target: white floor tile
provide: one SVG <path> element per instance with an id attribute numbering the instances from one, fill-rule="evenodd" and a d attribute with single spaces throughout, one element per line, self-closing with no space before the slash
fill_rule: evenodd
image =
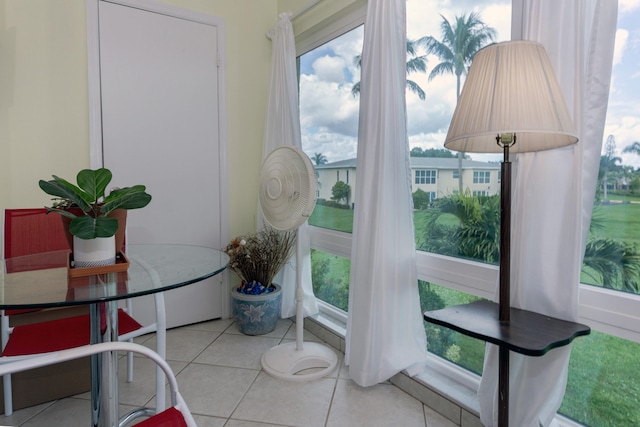
<path id="1" fill-rule="evenodd" d="M 207 331 L 188 329 L 172 329 L 167 331 L 167 337 L 166 360 L 170 360 L 186 362 L 191 362 L 222 333 L 215 331 Z M 155 350 L 156 346 L 155 336 L 143 345 Z"/>
<path id="2" fill-rule="evenodd" d="M 261 360 L 262 354 L 271 348 L 279 344 L 281 340 L 277 338 L 270 338 L 263 336 L 249 336 L 230 334 L 222 334 L 197 357 L 194 361 L 196 363 L 253 369 L 259 370 L 261 367 Z"/>
<path id="3" fill-rule="evenodd" d="M 252 421 L 290 426 L 323 427 L 328 412 L 336 381 L 335 379 L 326 378 L 305 382 L 292 382 L 275 379 L 262 371 L 232 416 L 233 419 Z"/>
<path id="4" fill-rule="evenodd" d="M 449 420 L 432 409 L 428 407 L 423 405 L 426 421 L 426 427 L 456 427 L 456 424 Z"/>
<path id="5" fill-rule="evenodd" d="M 36 417 L 31 419 L 25 423 L 19 425 L 26 427 L 49 427 L 53 426 L 78 427 L 83 427 L 91 424 L 91 419 L 90 404 L 87 400 L 71 398 L 66 398 L 58 401 L 48 407 Z"/>
<path id="6" fill-rule="evenodd" d="M 192 363 L 177 375 L 178 382 L 180 390 L 192 413 L 211 416 L 228 418 L 236 407 L 258 375 L 259 371 L 246 369 L 197 364 Z"/>
<path id="7" fill-rule="evenodd" d="M 425 427 L 425 420 L 422 404 L 393 385 L 387 384 L 380 384 L 370 387 L 360 387 L 350 380 L 338 380 L 326 427 L 358 426 L 377 427 L 399 426 L 408 427 Z"/>

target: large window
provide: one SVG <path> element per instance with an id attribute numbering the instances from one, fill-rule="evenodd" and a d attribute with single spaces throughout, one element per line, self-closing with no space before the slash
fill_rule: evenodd
<path id="1" fill-rule="evenodd" d="M 299 56 L 300 105 L 302 140 L 303 149 L 315 163 L 319 186 L 318 204 L 309 222 L 313 225 L 345 232 L 351 232 L 353 221 L 352 200 L 353 202 L 355 174 L 350 175 L 350 167 L 355 171 L 359 102 L 358 90 L 359 74 L 359 64 L 357 60 L 362 50 L 363 28 L 361 25 Z"/>
<path id="2" fill-rule="evenodd" d="M 640 115 L 640 85 L 636 83 L 640 45 L 640 6 L 625 1 L 619 8 L 619 22 L 611 91 L 592 226 L 585 255 L 580 304 L 581 321 L 589 323 L 594 330 L 591 336 L 576 340 L 571 359 L 567 392 L 560 413 L 589 426 L 640 425 L 640 406 L 637 401 L 640 390 L 640 303 L 638 275 L 640 271 Z M 427 157 L 445 171 L 438 176 L 416 169 L 412 186 L 429 183 L 438 186 L 438 192 L 414 189 L 414 224 L 418 254 L 419 287 L 423 310 L 468 302 L 480 298 L 493 299 L 497 278 L 498 247 L 487 242 L 498 242 L 499 195 L 486 189 L 490 183 L 490 172 L 465 169 L 469 161 L 495 163 L 501 156 L 467 154 L 461 159 L 442 147 L 464 74 L 432 72 L 446 57 L 435 54 L 425 55 L 425 40 L 443 41 L 442 30 L 445 18 L 450 25 L 456 25 L 459 17 L 477 13 L 476 18 L 488 28 L 495 29 L 495 42 L 510 38 L 511 1 L 407 0 L 408 61 L 424 61 L 426 72 L 408 72 L 411 87 L 407 91 L 408 134 L 412 158 Z M 350 31 L 317 37 L 323 41 L 300 55 L 300 98 L 303 147 L 315 163 L 321 187 L 318 205 L 311 218 L 312 230 L 314 289 L 319 297 L 346 315 L 348 305 L 349 263 L 353 222 L 353 205 L 337 196 L 348 190 L 352 202 L 357 188 L 356 152 L 359 91 L 359 56 L 362 46 L 363 27 L 356 23 Z M 484 352 L 484 343 L 426 323 L 430 351 L 466 370 L 481 375 Z M 350 171 L 346 189 L 336 178 L 337 168 Z M 470 205 L 479 215 L 471 218 L 453 214 Z M 472 235 L 482 223 L 486 232 Z"/>
<path id="3" fill-rule="evenodd" d="M 416 170 L 415 177 L 415 184 L 435 184 L 436 182 L 436 171 L 434 170 Z"/>
<path id="4" fill-rule="evenodd" d="M 473 176 L 473 183 L 475 184 L 479 184 L 490 183 L 490 172 L 488 171 L 474 171 Z"/>

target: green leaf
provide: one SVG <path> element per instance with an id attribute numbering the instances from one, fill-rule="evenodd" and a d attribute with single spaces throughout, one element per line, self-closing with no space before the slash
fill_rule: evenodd
<path id="1" fill-rule="evenodd" d="M 91 239 L 99 237 L 109 237 L 114 236 L 118 228 L 118 222 L 115 218 L 104 216 L 94 218 L 94 217 L 87 215 L 75 218 L 71 221 L 69 230 L 73 235 L 83 239 Z"/>
<path id="2" fill-rule="evenodd" d="M 126 209 L 128 210 L 141 208 L 146 206 L 151 202 L 152 196 L 145 192 L 146 188 L 144 185 L 136 185 L 134 186 L 113 190 L 105 199 L 101 209 L 102 214 L 105 215 L 117 209 Z"/>
<path id="3" fill-rule="evenodd" d="M 79 187 L 91 196 L 92 202 L 97 202 L 100 198 L 104 197 L 107 186 L 112 179 L 112 173 L 107 169 L 101 168 L 96 170 L 86 169 L 82 170 L 78 173 L 76 178 Z"/>
<path id="4" fill-rule="evenodd" d="M 76 204 L 85 212 L 90 210 L 91 208 L 83 194 L 84 192 L 79 188 L 65 180 L 54 175 L 54 180 L 46 181 L 40 179 L 39 184 L 40 188 L 46 193 L 53 196 L 69 200 Z"/>

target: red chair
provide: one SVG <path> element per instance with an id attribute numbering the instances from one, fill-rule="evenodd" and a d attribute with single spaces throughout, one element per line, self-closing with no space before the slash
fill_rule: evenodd
<path id="1" fill-rule="evenodd" d="M 0 365 L 0 375 L 9 376 L 10 374 L 67 361 L 109 351 L 119 351 L 140 354 L 152 360 L 167 378 L 170 392 L 171 407 L 167 409 L 157 407 L 155 415 L 135 425 L 141 427 L 195 427 L 196 425 L 186 403 L 180 393 L 175 375 L 166 361 L 159 355 L 149 348 L 134 343 L 120 342 L 108 342 L 91 345 L 86 345 L 49 354 L 37 356 L 31 358 Z"/>
<path id="2" fill-rule="evenodd" d="M 36 266 L 21 262 L 20 256 L 52 251 L 70 251 L 58 214 L 48 214 L 45 208 L 32 208 L 28 209 L 4 209 L 4 224 L 3 255 L 8 273 L 38 269 L 62 267 L 66 265 L 67 256 L 62 252 L 60 258 L 46 265 Z M 2 351 L 0 363 L 7 363 L 13 360 L 90 344 L 89 314 L 11 327 L 9 317 L 39 310 L 9 310 L 0 312 L 0 332 L 2 343 Z M 166 354 L 166 325 L 163 293 L 154 294 L 156 309 L 156 322 L 146 326 L 139 324 L 131 315 L 131 305 L 128 299 L 125 308 L 118 309 L 118 329 L 120 341 L 133 341 L 133 338 L 154 332 L 158 335 L 156 350 L 163 358 Z M 11 376 L 5 374 L 3 381 L 5 415 L 11 415 L 13 410 Z M 158 367 L 156 382 L 157 407 L 162 408 L 165 400 L 164 376 Z M 129 352 L 127 378 L 130 383 L 133 379 L 133 354 Z"/>
<path id="3" fill-rule="evenodd" d="M 65 237 L 60 216 L 56 214 L 48 214 L 45 208 L 5 209 L 4 216 L 3 258 L 7 259 L 32 254 L 70 249 Z"/>

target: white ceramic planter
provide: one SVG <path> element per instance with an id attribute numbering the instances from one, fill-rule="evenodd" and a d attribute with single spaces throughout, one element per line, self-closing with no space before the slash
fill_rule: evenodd
<path id="1" fill-rule="evenodd" d="M 78 268 L 95 267 L 115 264 L 116 260 L 115 241 L 115 236 L 104 238 L 98 238 L 87 240 L 73 236 L 73 245 L 74 266 Z"/>

